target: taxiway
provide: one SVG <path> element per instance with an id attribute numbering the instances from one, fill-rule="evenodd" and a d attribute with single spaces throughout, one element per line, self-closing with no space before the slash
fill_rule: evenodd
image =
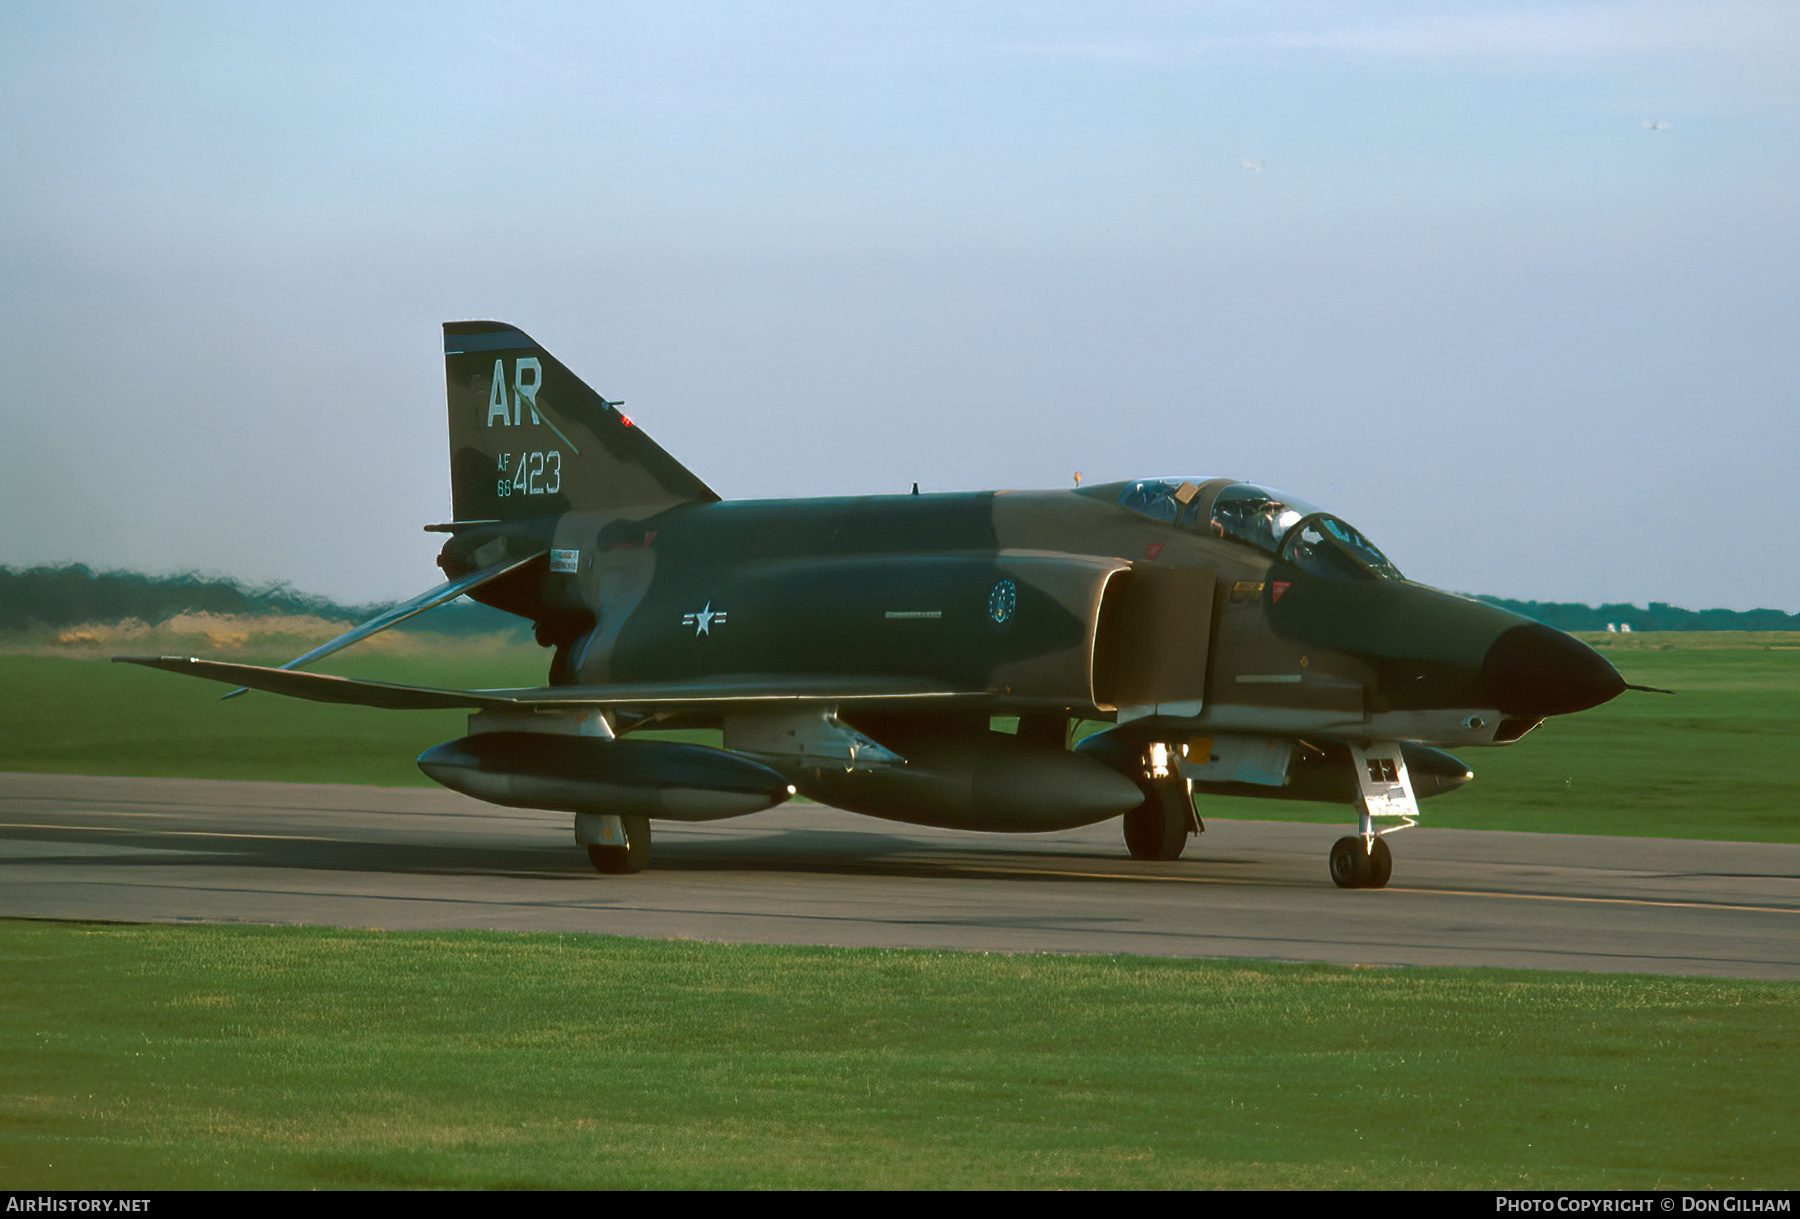
<path id="1" fill-rule="evenodd" d="M 0 916 L 79 920 L 293 923 L 400 929 L 482 928 L 772 943 L 1258 958 L 1374 965 L 1460 965 L 1800 979 L 1800 846 L 1414 828 L 1392 839 L 1398 863 L 1388 890 L 1338 891 L 1327 878 L 1324 855 L 1340 826 L 1215 820 L 1179 862 L 1146 864 L 1127 859 L 1116 822 L 1045 836 L 984 835 L 906 826 L 800 803 L 750 817 L 702 824 L 657 823 L 653 865 L 638 876 L 600 877 L 574 844 L 567 814 L 499 809 L 438 789 L 415 789 L 0 774 Z"/>

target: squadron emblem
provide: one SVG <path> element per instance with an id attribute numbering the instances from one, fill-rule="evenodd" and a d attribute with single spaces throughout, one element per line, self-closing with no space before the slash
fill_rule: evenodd
<path id="1" fill-rule="evenodd" d="M 1003 579 L 995 583 L 990 591 L 987 601 L 987 612 L 991 622 L 997 626 L 1005 626 L 1013 615 L 1016 605 L 1016 586 L 1011 579 Z"/>

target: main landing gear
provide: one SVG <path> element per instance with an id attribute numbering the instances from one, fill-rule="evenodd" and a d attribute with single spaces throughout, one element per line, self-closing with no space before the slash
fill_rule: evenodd
<path id="1" fill-rule="evenodd" d="M 1359 785 L 1359 833 L 1340 838 L 1332 847 L 1327 861 L 1333 882 L 1340 888 L 1381 888 L 1387 886 L 1393 870 L 1393 856 L 1384 835 L 1417 825 L 1418 809 L 1399 743 L 1390 741 L 1349 746 Z M 1375 818 L 1394 818 L 1400 823 L 1378 830 L 1374 825 Z"/>
<path id="2" fill-rule="evenodd" d="M 1142 786 L 1147 796 L 1143 804 L 1124 815 L 1123 822 L 1125 842 L 1132 859 L 1151 861 L 1173 861 L 1181 856 L 1190 835 L 1202 830 L 1193 804 L 1190 784 L 1180 773 L 1179 763 L 1169 746 L 1155 743 L 1145 753 Z"/>
<path id="3" fill-rule="evenodd" d="M 1145 803 L 1124 815 L 1124 838 L 1132 859 L 1155 861 L 1173 861 L 1181 856 L 1192 828 L 1194 814 L 1184 783 L 1161 785 L 1151 792 Z"/>
<path id="4" fill-rule="evenodd" d="M 585 846 L 591 863 L 598 872 L 605 874 L 631 874 L 641 871 L 649 863 L 651 852 L 650 818 L 643 816 L 579 813 L 575 817 L 575 835 L 577 843 Z"/>

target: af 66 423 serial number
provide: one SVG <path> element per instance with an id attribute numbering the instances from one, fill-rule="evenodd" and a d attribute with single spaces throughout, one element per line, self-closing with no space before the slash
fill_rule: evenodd
<path id="1" fill-rule="evenodd" d="M 561 453 L 557 450 L 499 454 L 497 460 L 499 475 L 496 481 L 496 495 L 501 498 L 518 495 L 554 495 L 561 490 Z"/>

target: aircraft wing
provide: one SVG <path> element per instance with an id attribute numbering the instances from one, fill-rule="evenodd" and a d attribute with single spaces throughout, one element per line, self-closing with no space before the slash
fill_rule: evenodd
<path id="1" fill-rule="evenodd" d="M 738 677 L 649 684 L 463 690 L 422 687 L 187 657 L 119 657 L 114 660 L 309 700 L 397 709 L 564 710 L 673 704 L 766 704 L 772 702 L 830 702 L 957 701 L 986 699 L 985 692 L 948 690 L 904 679 L 792 675 Z"/>

